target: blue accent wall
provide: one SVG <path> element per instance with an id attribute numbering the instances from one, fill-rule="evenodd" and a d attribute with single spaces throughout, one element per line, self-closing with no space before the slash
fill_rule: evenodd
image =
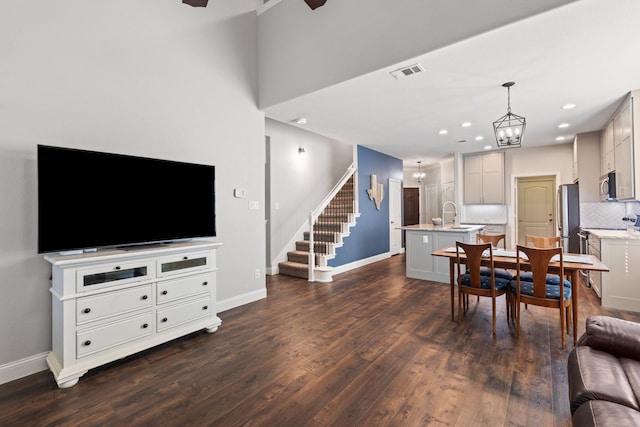
<path id="1" fill-rule="evenodd" d="M 356 226 L 351 228 L 349 237 L 344 238 L 344 245 L 336 250 L 336 257 L 328 262 L 330 266 L 336 267 L 389 252 L 390 248 L 389 233 L 389 177 L 402 181 L 403 177 L 403 160 L 361 146 L 357 147 L 359 208 L 361 215 L 357 220 Z M 376 174 L 378 184 L 383 184 L 384 196 L 379 210 L 377 210 L 374 201 L 369 198 L 367 190 L 371 188 L 371 174 Z"/>

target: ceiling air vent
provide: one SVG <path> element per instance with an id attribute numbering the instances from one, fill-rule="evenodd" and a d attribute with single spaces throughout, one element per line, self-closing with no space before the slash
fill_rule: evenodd
<path id="1" fill-rule="evenodd" d="M 408 77 L 413 75 L 424 71 L 424 68 L 418 63 L 411 65 L 389 72 L 396 79 Z"/>

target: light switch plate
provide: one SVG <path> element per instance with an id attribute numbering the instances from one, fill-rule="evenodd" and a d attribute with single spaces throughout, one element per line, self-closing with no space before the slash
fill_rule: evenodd
<path id="1" fill-rule="evenodd" d="M 246 196 L 246 190 L 241 188 L 238 188 L 234 189 L 234 197 L 238 198 L 242 198 Z"/>

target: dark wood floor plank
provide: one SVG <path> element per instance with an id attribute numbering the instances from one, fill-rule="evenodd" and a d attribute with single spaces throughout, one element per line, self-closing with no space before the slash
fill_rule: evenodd
<path id="1" fill-rule="evenodd" d="M 566 370 L 566 362 L 574 338 L 568 333 L 566 348 L 561 349 L 558 312 L 538 307 L 522 308 L 521 337 L 516 337 L 515 326 L 507 321 L 503 298 L 497 302 L 497 335 L 491 333 L 491 300 L 470 298 L 470 307 L 460 325 L 450 319 L 449 285 L 406 278 L 403 255 L 335 276 L 332 283 L 315 283 L 284 276 L 270 276 L 267 280 L 268 298 L 221 313 L 223 324 L 215 334 L 197 332 L 90 371 L 71 389 L 58 389 L 50 373 L 42 372 L 0 386 L 0 426 L 148 426 L 334 426 L 511 425 L 515 426 L 540 425 L 566 426 L 570 422 Z M 602 309 L 594 292 L 581 284 L 579 333 L 584 332 L 584 320 L 590 314 L 604 314 L 640 322 L 640 313 Z"/>

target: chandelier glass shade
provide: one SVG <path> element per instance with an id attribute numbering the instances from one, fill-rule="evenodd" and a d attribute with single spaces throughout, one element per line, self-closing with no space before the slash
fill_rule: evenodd
<path id="1" fill-rule="evenodd" d="M 512 113 L 510 105 L 510 87 L 514 85 L 514 82 L 508 82 L 501 85 L 507 88 L 508 94 L 508 104 L 507 113 L 492 123 L 493 124 L 497 145 L 499 148 L 520 147 L 522 142 L 526 125 L 526 119 L 523 117 Z"/>
<path id="2" fill-rule="evenodd" d="M 424 172 L 421 172 L 421 167 L 420 169 L 421 161 L 418 161 L 418 172 L 414 173 L 413 176 L 414 182 L 417 184 L 421 184 L 423 181 L 426 175 Z"/>

